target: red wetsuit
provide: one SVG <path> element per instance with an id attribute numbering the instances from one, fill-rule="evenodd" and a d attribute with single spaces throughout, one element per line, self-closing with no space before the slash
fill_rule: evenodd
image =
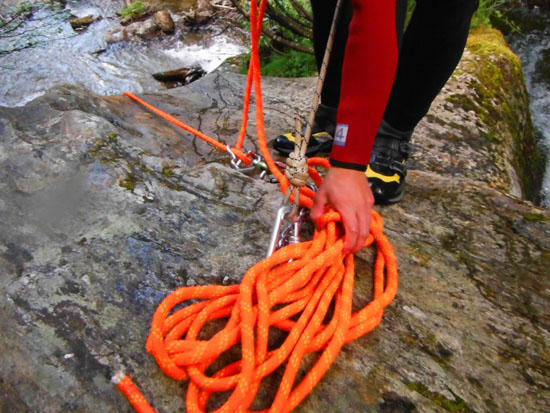
<path id="1" fill-rule="evenodd" d="M 337 115 L 337 125 L 333 147 L 330 159 L 331 165 L 349 169 L 366 170 L 377 129 L 381 121 L 391 90 L 397 66 L 398 54 L 395 21 L 395 0 L 353 0 L 353 18 L 350 25 L 343 67 L 340 100 Z"/>

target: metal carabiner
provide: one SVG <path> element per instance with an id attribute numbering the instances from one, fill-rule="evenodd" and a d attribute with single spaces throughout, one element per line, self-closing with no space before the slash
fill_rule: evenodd
<path id="1" fill-rule="evenodd" d="M 275 250 L 278 243 L 281 232 L 281 227 L 285 219 L 288 215 L 292 213 L 293 206 L 289 204 L 282 205 L 278 210 L 272 230 L 269 244 L 266 257 L 270 257 Z"/>
<path id="2" fill-rule="evenodd" d="M 292 222 L 283 230 L 278 243 L 277 248 L 280 248 L 287 245 L 295 244 L 300 242 L 300 233 L 302 229 L 302 225 L 307 218 L 309 214 L 308 208 L 301 207 L 297 215 L 292 218 Z"/>
<path id="3" fill-rule="evenodd" d="M 256 168 L 255 165 L 251 164 L 251 166 L 245 167 L 241 167 L 242 161 L 234 154 L 229 145 L 226 145 L 226 149 L 228 153 L 229 153 L 231 157 L 231 161 L 230 162 L 233 167 L 237 170 L 243 173 L 246 173 L 251 172 Z"/>
<path id="4" fill-rule="evenodd" d="M 267 258 L 276 250 L 288 245 L 295 244 L 301 242 L 300 235 L 303 223 L 307 220 L 309 213 L 308 208 L 300 208 L 298 214 L 292 217 L 289 223 L 282 229 L 284 221 L 290 217 L 294 209 L 293 204 L 286 204 L 279 209 L 276 219 L 276 222 L 273 228 Z"/>
<path id="5" fill-rule="evenodd" d="M 249 152 L 245 155 L 251 159 L 251 165 L 242 167 L 242 160 L 237 158 L 235 154 L 232 151 L 228 144 L 226 147 L 227 152 L 229 152 L 231 159 L 230 163 L 236 170 L 242 173 L 247 174 L 253 172 L 258 169 L 264 170 L 268 169 L 267 165 L 263 159 L 260 155 L 252 151 Z"/>

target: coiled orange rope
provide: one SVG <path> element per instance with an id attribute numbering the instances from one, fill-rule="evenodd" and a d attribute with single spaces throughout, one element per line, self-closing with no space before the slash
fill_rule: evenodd
<path id="1" fill-rule="evenodd" d="M 315 233 L 313 240 L 284 247 L 248 270 L 240 285 L 183 287 L 173 292 L 162 302 L 155 313 L 146 347 L 166 374 L 177 380 L 190 379 L 186 405 L 188 412 L 204 412 L 210 393 L 231 390 L 231 397 L 215 412 L 246 412 L 253 401 L 262 379 L 287 361 L 284 376 L 269 412 L 288 412 L 298 405 L 310 392 L 335 359 L 342 345 L 372 330 L 381 320 L 384 307 L 392 301 L 397 289 L 397 270 L 392 249 L 382 231 L 382 222 L 378 214 L 373 214 L 370 234 L 365 245 L 375 242 L 378 254 L 375 267 L 373 301 L 357 313 L 352 313 L 354 270 L 353 255 L 342 256 L 343 240 L 337 224 L 340 218 L 338 213 L 331 212 L 324 215 L 323 229 Z M 212 376 L 205 376 L 205 370 L 224 352 L 240 342 L 242 360 L 220 369 Z M 320 357 L 302 381 L 295 387 L 294 382 L 304 355 L 314 351 L 321 351 Z M 198 338 L 206 323 L 221 318 L 228 318 L 224 327 L 209 339 Z M 288 335 L 279 349 L 268 350 L 268 337 L 271 328 L 287 331 Z M 327 323 L 323 323 L 333 300 L 335 305 L 333 315 Z M 197 299 L 206 299 L 174 311 L 175 306 Z"/>
<path id="2" fill-rule="evenodd" d="M 369 236 L 364 245 L 376 244 L 377 252 L 374 273 L 374 299 L 356 314 L 352 312 L 354 273 L 354 255 L 343 256 L 343 234 L 340 214 L 331 210 L 324 215 L 312 241 L 287 246 L 251 267 L 244 276 L 240 285 L 226 286 L 213 285 L 180 288 L 166 297 L 155 312 L 146 347 L 166 374 L 177 380 L 190 379 L 186 400 L 187 413 L 204 412 L 212 392 L 232 391 L 225 403 L 215 411 L 221 413 L 248 412 L 263 378 L 286 363 L 283 379 L 268 411 L 274 413 L 289 412 L 305 398 L 322 377 L 337 355 L 342 345 L 363 335 L 379 324 L 385 307 L 392 301 L 397 289 L 397 268 L 392 248 L 383 232 L 382 218 L 373 210 Z M 280 183 L 283 194 L 289 189 L 288 179 L 277 168 L 268 151 L 264 128 L 258 50 L 259 34 L 267 0 L 262 0 L 258 8 L 257 0 L 251 0 L 252 54 L 245 96 L 242 125 L 236 147 L 230 150 L 247 164 L 251 161 L 241 151 L 247 119 L 252 85 L 255 93 L 257 131 L 259 146 L 267 164 Z M 205 373 L 220 355 L 236 345 L 240 345 L 242 360 L 228 365 L 209 375 Z M 166 119 L 224 150 L 226 146 L 171 117 L 131 94 L 125 94 Z M 152 409 L 127 377 L 123 391 L 139 413 L 150 413 Z M 304 354 L 320 351 L 319 358 L 298 385 L 294 385 Z M 226 318 L 225 326 L 208 339 L 198 337 L 208 322 Z M 308 160 L 310 176 L 319 187 L 322 179 L 313 166 L 329 167 L 327 159 L 313 158 Z M 287 334 L 280 348 L 268 349 L 268 341 L 271 329 L 284 330 Z M 300 203 L 311 209 L 313 191 L 303 186 L 300 190 Z"/>

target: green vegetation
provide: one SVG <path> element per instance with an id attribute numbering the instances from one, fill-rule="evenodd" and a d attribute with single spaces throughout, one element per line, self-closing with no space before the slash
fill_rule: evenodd
<path id="1" fill-rule="evenodd" d="M 312 37 L 312 21 L 311 8 L 309 0 L 275 0 L 268 4 L 262 30 L 262 35 L 259 46 L 261 71 L 262 75 L 285 77 L 295 77 L 314 76 L 316 72 L 315 60 L 313 56 Z M 249 28 L 248 15 L 248 3 L 243 0 L 231 0 L 233 4 L 247 20 L 243 23 L 244 27 Z M 241 70 L 244 74 L 248 70 L 249 56 L 242 61 Z"/>
<path id="2" fill-rule="evenodd" d="M 507 26 L 512 30 L 517 30 L 517 26 L 506 17 L 505 12 L 507 8 L 511 4 L 510 0 L 480 0 L 479 6 L 472 19 L 471 26 L 473 28 L 477 28 L 482 26 L 493 27 L 493 23 L 496 21 Z M 405 21 L 407 25 L 409 21 L 416 4 L 415 0 L 409 0 L 407 6 L 407 15 Z"/>
<path id="3" fill-rule="evenodd" d="M 489 128 L 489 133 L 484 136 L 490 140 L 495 140 L 502 135 L 502 128 L 506 128 L 511 132 L 512 141 L 508 143 L 512 148 L 515 157 L 514 166 L 520 176 L 521 184 L 527 198 L 535 202 L 539 202 L 541 182 L 545 166 L 544 155 L 538 150 L 536 137 L 528 109 L 529 102 L 525 89 L 516 87 L 524 83 L 519 58 L 507 46 L 502 35 L 499 31 L 483 26 L 471 31 L 467 45 L 468 50 L 480 58 L 469 61 L 470 68 L 478 80 L 470 82 L 469 86 L 476 91 L 475 111 Z M 467 103 L 465 110 L 471 110 L 471 102 Z"/>
<path id="4" fill-rule="evenodd" d="M 292 77 L 315 76 L 317 71 L 316 62 L 314 56 L 306 53 L 295 51 L 290 51 L 287 55 L 277 54 L 272 55 L 270 61 L 261 68 L 262 75 L 274 76 L 283 77 L 281 76 Z"/>
<path id="5" fill-rule="evenodd" d="M 508 0 L 480 0 L 478 9 L 473 17 L 471 27 L 475 28 L 483 26 L 492 27 L 495 20 L 503 21 L 514 30 L 514 25 L 505 17 L 504 12 L 510 1 Z"/>
<path id="6" fill-rule="evenodd" d="M 133 19 L 138 18 L 142 16 L 146 13 L 147 9 L 145 5 L 143 3 L 139 2 L 134 2 L 129 5 L 121 10 L 120 15 L 125 19 Z"/>
<path id="7" fill-rule="evenodd" d="M 135 188 L 135 179 L 132 177 L 130 177 L 124 180 L 119 183 L 119 186 L 126 189 L 130 191 L 133 191 Z"/>
<path id="8" fill-rule="evenodd" d="M 522 213 L 522 215 L 525 219 L 526 220 L 530 222 L 545 222 L 550 220 L 550 219 L 545 216 L 545 215 L 541 213 L 531 212 L 524 212 L 526 213 Z"/>
<path id="9" fill-rule="evenodd" d="M 271 3 L 268 7 L 260 41 L 260 62 L 262 69 L 262 75 L 282 77 L 294 77 L 315 76 L 317 71 L 312 49 L 312 21 L 310 4 L 308 0 L 278 0 Z M 492 27 L 492 23 L 497 20 L 515 30 L 514 25 L 505 17 L 504 12 L 510 0 L 481 0 L 478 9 L 472 19 L 472 28 L 487 27 Z M 244 0 L 230 0 L 247 20 L 244 25 L 249 28 L 247 6 Z M 410 0 L 407 5 L 406 26 L 409 22 L 416 5 L 415 0 Z M 249 57 L 244 59 L 241 68 L 241 72 L 245 73 L 248 68 Z"/>
<path id="10" fill-rule="evenodd" d="M 33 5 L 29 2 L 23 2 L 21 3 L 20 3 L 16 12 L 17 13 L 22 13 L 31 12 L 33 8 Z"/>
<path id="11" fill-rule="evenodd" d="M 261 74 L 264 76 L 287 77 L 304 77 L 315 76 L 317 72 L 317 68 L 314 56 L 309 54 L 293 50 L 291 50 L 286 53 L 273 52 L 262 58 L 260 63 L 261 67 Z M 242 74 L 247 73 L 250 56 L 248 55 L 240 70 Z"/>
<path id="12" fill-rule="evenodd" d="M 473 413 L 474 411 L 465 401 L 451 391 L 451 392 L 455 398 L 454 402 L 448 399 L 442 395 L 438 393 L 430 391 L 424 384 L 417 382 L 412 382 L 408 384 L 408 388 L 420 394 L 431 401 L 435 404 L 450 412 L 457 413 Z"/>
<path id="13" fill-rule="evenodd" d="M 168 178 L 170 178 L 174 176 L 174 172 L 172 168 L 168 167 L 163 167 L 162 171 L 162 175 Z"/>

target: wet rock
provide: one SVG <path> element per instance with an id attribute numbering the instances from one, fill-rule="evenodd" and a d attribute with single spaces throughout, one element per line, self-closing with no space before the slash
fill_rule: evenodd
<path id="1" fill-rule="evenodd" d="M 100 97 L 74 86 L 57 87 L 23 107 L 0 108 L 0 330 L 0 367 L 1 407 L 8 411 L 132 412 L 132 408 L 109 381 L 113 372 L 121 368 L 130 373 L 157 411 L 171 412 L 184 411 L 186 385 L 167 378 L 143 348 L 152 314 L 161 300 L 178 286 L 237 283 L 248 268 L 264 256 L 273 219 L 281 198 L 278 187 L 232 170 L 227 155 L 170 124 L 122 96 Z M 483 134 L 490 129 L 480 115 L 448 100 L 448 96 L 469 95 L 472 70 L 468 59 L 477 59 L 472 49 L 413 137 L 415 150 L 402 203 L 381 208 L 386 233 L 394 247 L 401 279 L 398 293 L 377 329 L 345 346 L 328 372 L 296 412 L 496 412 L 546 412 L 550 403 L 550 312 L 550 212 L 512 195 L 509 171 L 500 164 L 502 145 L 488 145 Z M 168 113 L 224 143 L 234 143 L 239 129 L 245 76 L 219 70 L 185 87 L 142 97 Z M 295 114 L 307 114 L 316 80 L 264 78 L 262 82 L 267 136 L 272 137 L 293 128 Z M 354 307 L 363 307 L 371 298 L 373 253 L 362 250 L 356 257 Z M 255 404 L 264 409 L 274 395 L 278 382 L 268 382 Z M 247 140 L 245 150 L 257 149 L 255 143 Z M 248 134 L 255 135 L 253 119 Z"/>
<path id="2" fill-rule="evenodd" d="M 207 23 L 215 16 L 214 9 L 210 1 L 206 0 L 197 0 L 197 6 L 189 12 L 184 13 L 184 21 L 186 25 L 193 26 L 198 26 L 203 25 Z"/>
<path id="3" fill-rule="evenodd" d="M 550 48 L 544 50 L 541 57 L 537 62 L 535 68 L 535 74 L 534 79 L 539 82 L 544 83 L 550 86 Z"/>
<path id="4" fill-rule="evenodd" d="M 128 25 L 124 28 L 125 32 L 127 33 L 128 37 L 137 37 L 145 39 L 154 37 L 160 30 L 157 20 L 153 16 L 143 21 L 135 22 Z"/>
<path id="5" fill-rule="evenodd" d="M 105 35 L 105 41 L 108 43 L 115 43 L 123 41 L 127 41 L 130 39 L 124 27 L 119 27 L 112 29 L 108 30 L 106 34 Z"/>
<path id="6" fill-rule="evenodd" d="M 205 75 L 205 72 L 201 67 L 197 66 L 193 67 L 182 68 L 174 70 L 163 72 L 155 73 L 152 75 L 155 79 L 164 83 L 169 88 L 173 87 L 177 87 L 181 86 L 186 85 L 196 80 Z"/>
<path id="7" fill-rule="evenodd" d="M 81 31 L 86 29 L 89 25 L 93 23 L 95 20 L 92 15 L 88 15 L 88 16 L 71 19 L 69 22 L 73 30 L 77 31 Z"/>
<path id="8" fill-rule="evenodd" d="M 138 21 L 124 23 L 124 25 L 110 30 L 106 33 L 105 38 L 106 42 L 111 43 L 116 43 L 122 41 L 126 41 L 140 39 L 151 39 L 156 37 L 163 33 L 168 34 L 174 33 L 175 25 L 169 12 L 165 10 L 157 12 L 153 15 Z"/>
<path id="9" fill-rule="evenodd" d="M 173 33 L 175 29 L 175 25 L 173 20 L 170 14 L 167 10 L 162 10 L 155 13 L 154 16 L 161 31 L 165 33 L 169 34 Z"/>

